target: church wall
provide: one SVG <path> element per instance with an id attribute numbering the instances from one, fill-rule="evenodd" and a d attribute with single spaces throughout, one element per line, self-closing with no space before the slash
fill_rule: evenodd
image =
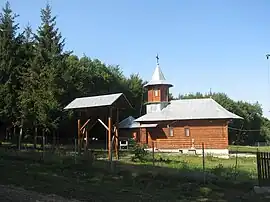
<path id="1" fill-rule="evenodd" d="M 168 127 L 168 123 L 163 122 L 156 128 L 150 128 L 142 130 L 140 135 L 142 139 L 144 144 L 148 144 L 149 147 L 152 147 L 152 142 L 154 142 L 154 147 L 157 149 L 190 149 L 194 148 L 197 149 L 201 149 L 203 142 L 205 145 L 205 149 L 228 149 L 228 127 L 227 120 L 192 120 L 188 121 L 179 121 Z"/>

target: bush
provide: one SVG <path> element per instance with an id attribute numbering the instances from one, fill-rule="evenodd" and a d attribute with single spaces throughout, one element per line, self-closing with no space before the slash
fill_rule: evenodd
<path id="1" fill-rule="evenodd" d="M 135 155 L 133 156 L 132 156 L 131 160 L 134 161 L 138 161 L 142 162 L 147 160 L 147 151 L 145 150 L 147 147 L 148 146 L 144 145 L 136 143 L 134 146 L 134 148 L 132 152 Z"/>
<path id="2" fill-rule="evenodd" d="M 135 147 L 137 143 L 136 142 L 133 138 L 129 138 L 131 139 L 128 139 L 128 144 L 130 149 L 134 149 L 134 147 Z"/>

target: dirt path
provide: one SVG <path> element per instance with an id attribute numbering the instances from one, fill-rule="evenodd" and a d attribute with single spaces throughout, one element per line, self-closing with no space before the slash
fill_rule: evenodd
<path id="1" fill-rule="evenodd" d="M 12 186 L 0 185 L 0 201 L 3 202 L 48 202 L 78 202 L 80 201 L 66 199 L 60 196 L 52 195 L 46 195 L 38 193 L 33 191 L 29 191 L 24 189 Z"/>

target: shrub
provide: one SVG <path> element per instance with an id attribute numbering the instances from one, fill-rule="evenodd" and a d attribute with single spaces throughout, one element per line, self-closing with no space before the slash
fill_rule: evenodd
<path id="1" fill-rule="evenodd" d="M 128 140 L 128 144 L 130 149 L 134 149 L 135 145 L 136 147 L 137 142 L 132 138 L 131 138 L 129 139 Z"/>
<path id="2" fill-rule="evenodd" d="M 138 161 L 142 162 L 147 160 L 147 151 L 145 150 L 147 147 L 148 146 L 144 145 L 136 143 L 134 146 L 132 159 L 130 160 L 134 161 Z"/>
<path id="3" fill-rule="evenodd" d="M 224 166 L 222 164 L 218 164 L 217 166 L 212 169 L 212 173 L 219 176 L 223 174 L 222 173 L 224 172 Z"/>

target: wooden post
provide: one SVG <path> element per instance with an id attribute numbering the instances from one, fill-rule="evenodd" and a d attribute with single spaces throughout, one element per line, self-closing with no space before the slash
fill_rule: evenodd
<path id="1" fill-rule="evenodd" d="M 152 142 L 152 155 L 153 167 L 155 165 L 155 161 L 154 150 L 154 142 Z"/>
<path id="2" fill-rule="evenodd" d="M 235 181 L 237 176 L 238 160 L 238 148 L 237 146 L 236 152 L 236 156 L 235 169 Z"/>
<path id="3" fill-rule="evenodd" d="M 81 154 L 81 133 L 80 129 L 81 127 L 81 122 L 79 118 L 78 120 L 78 154 Z"/>
<path id="4" fill-rule="evenodd" d="M 259 186 L 261 186 L 262 185 L 261 180 L 262 176 L 261 175 L 261 152 L 260 154 L 258 147 L 257 149 L 257 167 L 258 181 Z"/>
<path id="5" fill-rule="evenodd" d="M 75 165 L 77 161 L 76 162 L 77 156 L 77 147 L 78 143 L 76 138 L 75 137 L 74 148 L 74 157 Z"/>
<path id="6" fill-rule="evenodd" d="M 85 139 L 86 149 L 88 149 L 88 140 L 89 142 L 88 137 L 88 130 L 86 129 L 85 133 L 86 141 Z"/>
<path id="7" fill-rule="evenodd" d="M 111 132 L 112 133 L 111 129 L 112 131 L 112 119 L 111 121 L 112 117 L 112 110 L 110 107 L 109 111 L 108 124 L 108 160 L 110 160 L 111 152 L 111 134 L 112 136 Z"/>
<path id="8" fill-rule="evenodd" d="M 203 142 L 202 145 L 202 150 L 203 164 L 203 169 L 204 181 L 204 185 L 206 181 L 205 176 L 205 147 Z"/>
<path id="9" fill-rule="evenodd" d="M 115 138 L 115 151 L 116 159 L 119 160 L 119 110 L 117 107 L 116 112 L 116 123 Z"/>

